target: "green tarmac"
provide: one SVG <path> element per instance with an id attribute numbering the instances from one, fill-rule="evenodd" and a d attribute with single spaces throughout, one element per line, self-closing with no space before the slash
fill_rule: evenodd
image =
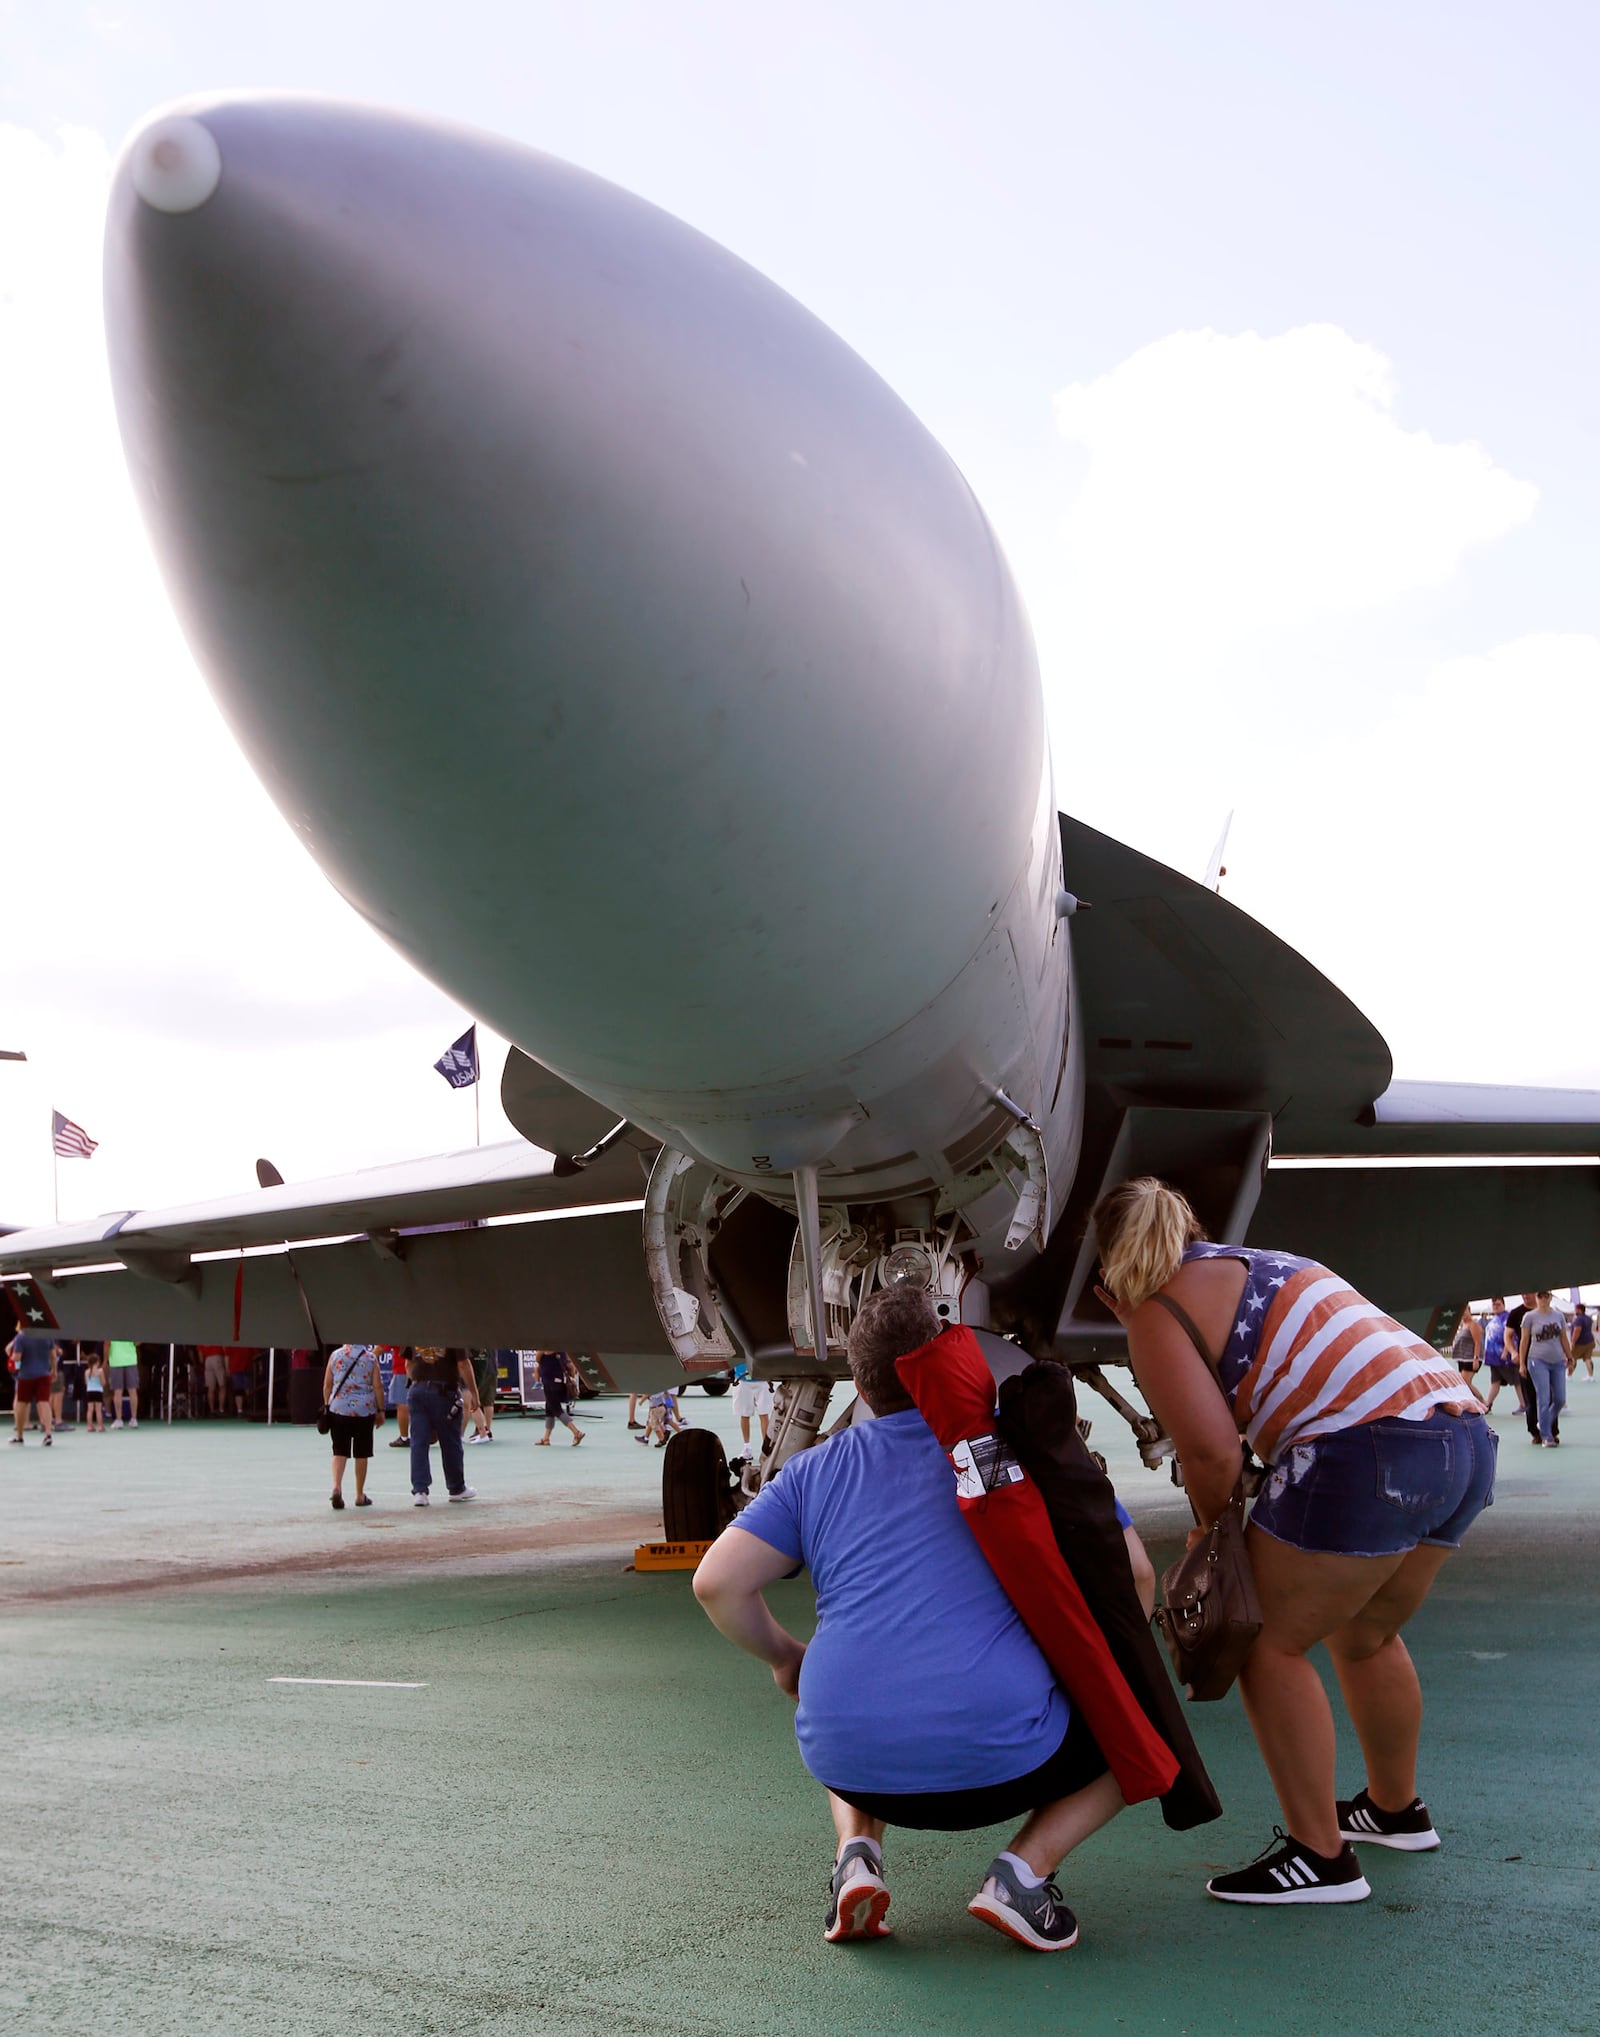
<path id="1" fill-rule="evenodd" d="M 822 1802 L 795 1754 L 790 1711 L 761 1668 L 720 1642 L 694 1606 L 686 1575 L 631 1572 L 632 1542 L 657 1531 L 659 1456 L 632 1443 L 619 1401 L 603 1402 L 583 1448 L 534 1449 L 535 1424 L 502 1421 L 494 1445 L 466 1453 L 477 1502 L 412 1511 L 400 1452 L 377 1452 L 372 1510 L 329 1510 L 324 1441 L 305 1431 L 186 1424 L 8 1450 L 0 1461 L 0 1683 L 10 1744 L 0 1796 L 0 2026 L 12 2037 L 244 2037 L 378 2031 L 620 2037 L 686 2033 L 1131 2033 L 1592 2033 L 1599 2023 L 1596 1564 L 1600 1551 L 1600 1382 L 1577 1381 L 1560 1453 L 1532 1450 L 1518 1418 L 1502 1406 L 1499 1496 L 1408 1632 L 1429 1701 L 1422 1786 L 1446 1841 L 1435 1855 L 1363 1854 L 1374 1897 L 1359 1907 L 1282 1912 L 1221 1907 L 1202 1893 L 1206 1872 L 1253 1856 L 1277 1815 L 1235 1698 L 1193 1714 L 1228 1813 L 1196 1834 L 1170 1835 L 1151 1806 L 1126 1814 L 1067 1863 L 1062 1882 L 1083 1930 L 1070 1954 L 1031 1956 L 970 1921 L 963 1907 L 1002 1834 L 889 1835 L 892 1941 L 832 1949 L 820 1937 L 832 1843 Z M 1185 1509 L 1165 1481 L 1140 1470 L 1104 1415 L 1095 1434 L 1160 1566 L 1175 1550 Z M 800 1581 L 772 1593 L 778 1616 L 809 1632 L 811 1597 Z M 732 1435 L 728 1405 L 689 1396 L 692 1418 Z M 336 1677 L 419 1688 L 278 1681 Z"/>

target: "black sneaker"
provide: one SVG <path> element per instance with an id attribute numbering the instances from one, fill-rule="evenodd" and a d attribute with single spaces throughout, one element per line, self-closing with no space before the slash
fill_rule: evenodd
<path id="1" fill-rule="evenodd" d="M 1323 1857 L 1274 1826 L 1274 1841 L 1249 1867 L 1207 1880 L 1207 1892 L 1221 1901 L 1265 1905 L 1350 1903 L 1366 1899 L 1372 1893 L 1350 1844 L 1344 1844 L 1338 1856 Z"/>
<path id="2" fill-rule="evenodd" d="M 1441 1843 L 1426 1806 L 1419 1796 L 1401 1812 L 1387 1812 L 1373 1803 L 1364 1788 L 1354 1799 L 1338 1801 L 1337 1812 L 1341 1836 L 1347 1841 L 1380 1845 L 1397 1850 L 1412 1852 L 1436 1849 Z"/>
<path id="3" fill-rule="evenodd" d="M 825 1940 L 831 1943 L 882 1938 L 892 1934 L 884 1920 L 891 1898 L 879 1870 L 880 1860 L 868 1843 L 854 1839 L 843 1846 L 828 1885 L 830 1898 L 825 1924 Z"/>
<path id="4" fill-rule="evenodd" d="M 967 1906 L 969 1914 L 1017 1942 L 1039 1952 L 1057 1952 L 1072 1948 L 1078 1940 L 1077 1920 L 1064 1901 L 1053 1877 L 1033 1889 L 1024 1888 L 1007 1862 L 997 1857 L 991 1864 L 979 1892 Z"/>

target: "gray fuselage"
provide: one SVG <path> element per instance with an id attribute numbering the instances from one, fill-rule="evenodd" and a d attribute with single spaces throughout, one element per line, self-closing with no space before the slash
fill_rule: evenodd
<path id="1" fill-rule="evenodd" d="M 364 108 L 266 98 L 194 103 L 137 135 L 119 168 L 107 232 L 107 311 L 117 408 L 142 505 L 191 644 L 237 736 L 290 824 L 349 903 L 416 965 L 529 1053 L 637 1125 L 756 1189 L 815 1164 L 827 1200 L 963 1199 L 980 1249 L 1004 1236 L 1015 1196 L 971 1183 L 1012 1122 L 999 1091 L 1038 1120 L 1055 1199 L 1075 1164 L 1083 1077 L 1070 1026 L 1069 943 L 1040 684 L 1028 624 L 992 530 L 954 464 L 889 388 L 829 330 L 739 259 L 651 205 L 562 162 L 476 135 Z M 192 189 L 185 164 L 215 156 Z"/>

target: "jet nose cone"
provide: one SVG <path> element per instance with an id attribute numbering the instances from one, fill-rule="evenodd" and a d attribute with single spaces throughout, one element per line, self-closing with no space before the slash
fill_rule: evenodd
<path id="1" fill-rule="evenodd" d="M 159 212 L 173 214 L 197 211 L 215 193 L 222 176 L 222 154 L 215 135 L 202 121 L 186 113 L 157 117 L 134 136 L 126 148 L 126 172 L 134 190 L 143 202 Z"/>
<path id="2" fill-rule="evenodd" d="M 958 975 L 1022 863 L 1039 794 L 1044 735 L 1031 643 L 1003 561 L 965 482 L 904 406 L 832 333 L 736 258 L 646 203 L 546 155 L 375 109 L 253 96 L 175 106 L 135 137 L 113 192 L 106 241 L 106 305 L 113 383 L 131 469 L 181 617 L 219 700 L 285 817 L 352 905 L 487 1020 L 592 1093 L 725 1091 L 811 1069 L 887 1036 Z M 866 877 L 912 967 L 853 967 L 869 940 Z M 933 828 L 951 861 L 929 862 L 930 813 L 959 785 L 960 822 Z"/>

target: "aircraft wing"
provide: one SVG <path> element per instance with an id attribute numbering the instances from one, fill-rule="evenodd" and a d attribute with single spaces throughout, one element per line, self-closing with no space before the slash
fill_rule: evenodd
<path id="1" fill-rule="evenodd" d="M 1055 1306 L 1062 1355 L 1116 1357 L 1121 1335 L 1092 1298 L 1093 1251 L 1081 1240 L 1089 1207 L 1103 1189 L 1137 1172 L 1157 1172 L 1181 1185 L 1214 1236 L 1279 1246 L 1329 1263 L 1389 1312 L 1411 1316 L 1497 1292 L 1600 1278 L 1600 1164 L 1600 1115 L 1600 1092 L 1395 1080 L 1386 1044 L 1367 1018 L 1301 955 L 1215 892 L 1062 814 L 1065 881 L 1095 909 L 1072 925 L 1089 1090 L 1082 1163 L 1062 1225 L 1037 1275 L 1040 1314 Z"/>
<path id="2" fill-rule="evenodd" d="M 1600 1156 L 1600 1091 L 1403 1080 L 1395 1080 L 1353 1124 L 1312 1114 L 1284 1127 L 1274 1146 L 1277 1153 L 1364 1158 L 1488 1156 Z"/>
<path id="3" fill-rule="evenodd" d="M 1456 1304 L 1471 1298 L 1577 1284 L 1600 1275 L 1600 1092 L 1398 1080 L 1390 1085 L 1356 1125 L 1302 1120 L 1274 1149 L 1280 1159 L 1297 1153 L 1337 1162 L 1273 1167 L 1251 1222 L 1250 1237 L 1322 1258 L 1390 1309 Z"/>
<path id="4" fill-rule="evenodd" d="M 624 1143 L 576 1175 L 556 1176 L 547 1157 L 521 1140 L 176 1209 L 116 1212 L 84 1223 L 22 1231 L 0 1238 L 0 1276 L 44 1308 L 65 1336 L 269 1346 L 360 1340 L 600 1349 L 620 1385 L 678 1374 L 656 1314 L 639 1243 L 645 1177 L 639 1154 Z"/>

